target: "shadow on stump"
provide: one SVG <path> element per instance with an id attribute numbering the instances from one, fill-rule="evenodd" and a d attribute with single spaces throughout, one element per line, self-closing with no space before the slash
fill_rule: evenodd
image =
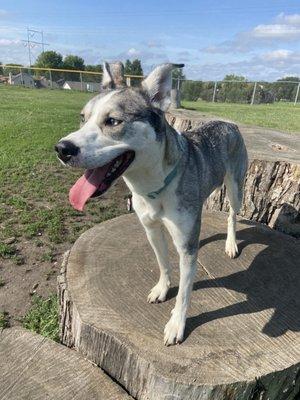
<path id="1" fill-rule="evenodd" d="M 185 335 L 187 337 L 197 328 L 204 324 L 217 319 L 238 315 L 258 312 L 270 308 L 274 309 L 273 315 L 263 328 L 263 333 L 271 337 L 278 337 L 289 330 L 294 331 L 300 331 L 300 251 L 299 247 L 287 245 L 287 241 L 282 239 L 282 235 L 270 234 L 263 229 L 259 229 L 250 222 L 244 220 L 243 223 L 252 226 L 237 232 L 240 254 L 247 246 L 258 243 L 268 246 L 258 253 L 247 270 L 240 271 L 223 277 L 201 280 L 194 283 L 193 291 L 214 287 L 224 288 L 245 294 L 247 298 L 246 300 L 217 310 L 202 313 L 187 319 Z M 200 241 L 199 248 L 216 241 L 223 240 L 225 246 L 226 235 L 222 233 L 210 237 Z M 173 287 L 170 291 L 168 299 L 176 296 L 179 287 Z M 296 240 L 291 237 L 292 242 Z"/>

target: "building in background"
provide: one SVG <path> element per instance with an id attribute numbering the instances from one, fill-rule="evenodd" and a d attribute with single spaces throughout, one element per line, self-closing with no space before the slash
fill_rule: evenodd
<path id="1" fill-rule="evenodd" d="M 31 75 L 25 72 L 22 72 L 16 75 L 9 74 L 8 83 L 11 85 L 22 85 L 28 87 L 35 87 L 35 81 Z"/>

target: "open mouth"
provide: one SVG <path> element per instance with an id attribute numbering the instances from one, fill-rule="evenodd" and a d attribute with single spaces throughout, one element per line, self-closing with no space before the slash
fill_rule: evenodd
<path id="1" fill-rule="evenodd" d="M 69 201 L 75 209 L 82 211 L 86 203 L 90 198 L 99 196 L 106 192 L 115 180 L 122 175 L 132 162 L 135 156 L 135 152 L 130 150 L 123 153 L 105 165 L 104 166 L 93 169 L 86 170 L 83 176 L 77 180 L 77 181 L 70 190 L 69 195 Z"/>

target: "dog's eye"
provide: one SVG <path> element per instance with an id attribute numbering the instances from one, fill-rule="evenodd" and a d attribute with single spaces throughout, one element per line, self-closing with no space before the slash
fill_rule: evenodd
<path id="1" fill-rule="evenodd" d="M 107 126 L 111 126 L 113 127 L 118 125 L 123 122 L 120 120 L 115 119 L 115 118 L 110 117 L 105 120 L 105 125 Z"/>
<path id="2" fill-rule="evenodd" d="M 85 122 L 85 118 L 84 114 L 80 114 L 80 120 L 83 124 Z"/>

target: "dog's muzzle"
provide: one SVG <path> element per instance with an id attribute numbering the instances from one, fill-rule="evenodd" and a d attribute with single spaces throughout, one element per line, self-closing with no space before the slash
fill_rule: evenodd
<path id="1" fill-rule="evenodd" d="M 62 140 L 55 146 L 55 150 L 57 153 L 59 158 L 64 162 L 70 161 L 69 160 L 73 157 L 71 156 L 75 156 L 79 153 L 80 149 L 70 141 L 66 140 Z"/>

